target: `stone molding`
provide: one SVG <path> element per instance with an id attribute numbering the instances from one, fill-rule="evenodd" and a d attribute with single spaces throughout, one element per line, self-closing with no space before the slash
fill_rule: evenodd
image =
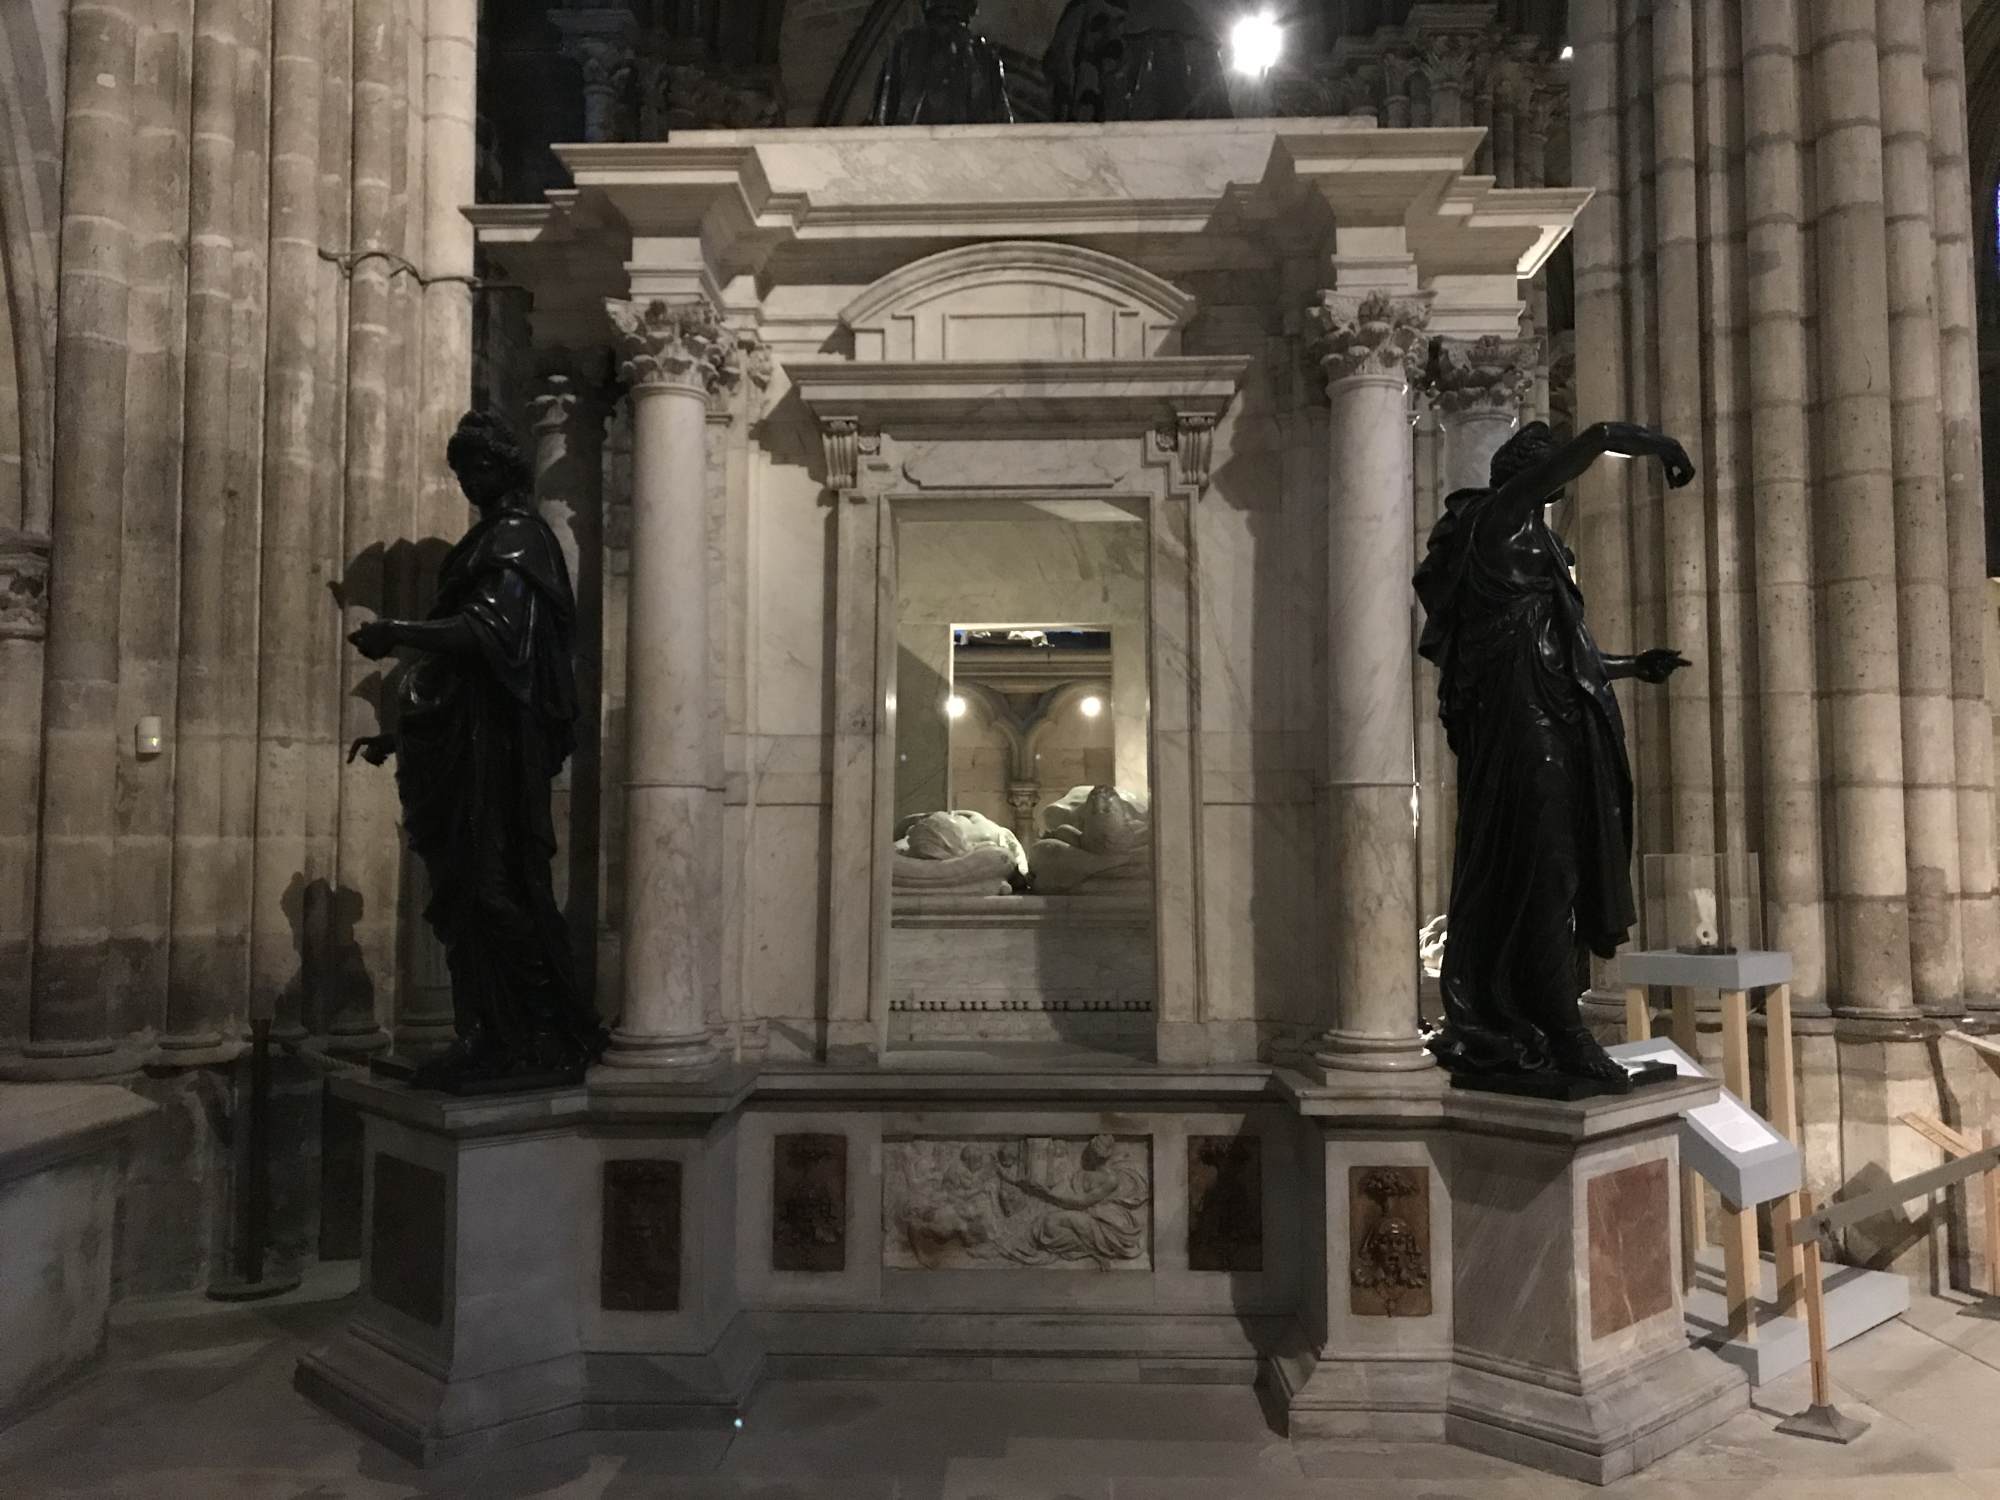
<path id="1" fill-rule="evenodd" d="M 0 530 L 0 638 L 44 639 L 47 633 L 49 596 L 50 537 L 17 530 Z"/>
<path id="2" fill-rule="evenodd" d="M 1423 335 L 1429 319 L 1429 299 L 1421 294 L 1395 294 L 1381 289 L 1364 292 L 1325 292 L 1305 310 L 1311 353 L 1316 358 L 1329 388 L 1352 378 L 1392 378 L 1413 384 L 1422 373 L 1425 349 Z"/>
<path id="3" fill-rule="evenodd" d="M 1161 451 L 1175 454 L 1177 478 L 1182 486 L 1198 492 L 1205 490 L 1211 477 L 1214 432 L 1218 416 L 1205 412 L 1177 413 L 1173 425 L 1164 425 L 1156 431 L 1156 442 Z"/>
<path id="4" fill-rule="evenodd" d="M 615 332 L 620 377 L 638 391 L 654 388 L 679 389 L 707 399 L 735 386 L 742 374 L 738 340 L 715 308 L 705 301 L 628 300 L 607 298 L 604 305 Z"/>
<path id="5" fill-rule="evenodd" d="M 862 431 L 859 421 L 855 417 L 831 416 L 822 420 L 821 433 L 825 462 L 827 487 L 837 493 L 848 494 L 858 499 L 860 461 L 863 455 L 873 455 L 880 452 L 879 433 Z"/>
<path id="6" fill-rule="evenodd" d="M 1447 415 L 1485 412 L 1515 415 L 1533 390 L 1540 347 L 1538 339 L 1505 339 L 1490 335 L 1473 340 L 1444 337 L 1431 339 L 1428 366 L 1425 373 L 1425 392 L 1439 411 Z"/>

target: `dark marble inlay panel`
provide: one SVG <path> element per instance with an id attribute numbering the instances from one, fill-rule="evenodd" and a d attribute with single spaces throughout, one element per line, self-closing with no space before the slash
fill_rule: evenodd
<path id="1" fill-rule="evenodd" d="M 368 1268 L 370 1290 L 380 1302 L 430 1327 L 442 1327 L 444 1315 L 444 1277 L 446 1252 L 447 1186 L 444 1173 L 383 1153 L 376 1153 L 373 1164 L 373 1196 Z"/>
<path id="2" fill-rule="evenodd" d="M 1359 1316 L 1422 1317 L 1433 1313 L 1431 1270 L 1430 1176 L 1428 1166 L 1355 1166 L 1349 1168 L 1350 1278 L 1350 1313 Z"/>
<path id="3" fill-rule="evenodd" d="M 1672 1309 L 1674 1305 L 1673 1247 L 1674 1241 L 1667 1161 L 1658 1159 L 1597 1176 L 1587 1184 L 1588 1260 L 1589 1265 L 1591 1337 L 1598 1340 Z"/>
<path id="4" fill-rule="evenodd" d="M 773 1206 L 771 1264 L 773 1271 L 840 1273 L 846 1266 L 847 1179 L 847 1138 L 838 1134 L 793 1133 L 776 1136 L 773 1143 Z"/>
<path id="5" fill-rule="evenodd" d="M 1188 1139 L 1188 1261 L 1191 1271 L 1255 1273 L 1263 1270 L 1263 1182 L 1262 1139 L 1258 1136 L 1197 1136 Z"/>
<path id="6" fill-rule="evenodd" d="M 623 1159 L 604 1162 L 600 1306 L 607 1311 L 672 1312 L 679 1311 L 682 1249 L 682 1166 L 679 1161 L 660 1159 Z"/>

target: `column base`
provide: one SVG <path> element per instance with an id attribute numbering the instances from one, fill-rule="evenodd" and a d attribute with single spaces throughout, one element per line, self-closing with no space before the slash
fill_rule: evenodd
<path id="1" fill-rule="evenodd" d="M 128 1044 L 80 1043 L 27 1043 L 15 1054 L 0 1054 L 0 1081 L 33 1082 L 69 1082 L 105 1078 L 136 1072 L 142 1065 L 141 1054 Z"/>
<path id="2" fill-rule="evenodd" d="M 1329 1073 L 1404 1073 L 1428 1071 L 1436 1067 L 1436 1060 L 1417 1036 L 1386 1037 L 1333 1030 L 1322 1035 L 1311 1056 L 1312 1069 L 1324 1080 Z"/>
<path id="3" fill-rule="evenodd" d="M 642 1070 L 683 1076 L 700 1075 L 720 1068 L 725 1060 L 711 1033 L 705 1031 L 679 1036 L 635 1034 L 614 1028 L 609 1046 L 592 1072 L 593 1078 L 608 1070 L 623 1074 Z"/>
<path id="4" fill-rule="evenodd" d="M 334 1057 L 346 1059 L 362 1059 L 390 1049 L 393 1039 L 385 1028 L 378 1027 L 370 1031 L 349 1034 L 335 1033 L 327 1036 L 324 1045 L 325 1051 Z"/>
<path id="5" fill-rule="evenodd" d="M 148 1065 L 175 1068 L 217 1065 L 232 1062 L 249 1050 L 241 1040 L 215 1032 L 203 1034 L 162 1036 L 158 1040 L 156 1050 L 147 1060 Z"/>

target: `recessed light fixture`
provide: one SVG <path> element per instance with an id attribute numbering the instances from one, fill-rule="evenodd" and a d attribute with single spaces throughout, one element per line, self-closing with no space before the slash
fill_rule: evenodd
<path id="1" fill-rule="evenodd" d="M 1574 55 L 1574 49 L 1573 45 L 1565 45 L 1561 50 L 1559 56 L 1559 60 L 1566 62 L 1572 60 Z"/>
<path id="2" fill-rule="evenodd" d="M 946 699 L 945 707 L 948 717 L 955 720 L 963 717 L 967 711 L 967 704 L 965 699 L 959 695 L 953 694 Z"/>
<path id="3" fill-rule="evenodd" d="M 1095 695 L 1091 695 L 1082 699 L 1079 706 L 1083 715 L 1088 718 L 1096 718 L 1103 712 L 1103 703 L 1101 698 Z"/>

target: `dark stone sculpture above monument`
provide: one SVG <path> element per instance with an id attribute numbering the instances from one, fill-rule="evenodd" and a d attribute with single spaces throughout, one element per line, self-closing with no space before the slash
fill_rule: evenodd
<path id="1" fill-rule="evenodd" d="M 1207 18 L 1187 0 L 1070 0 L 1043 61 L 1051 89 L 1053 119 L 1072 122 L 1228 118 L 1232 114 L 1220 44 Z"/>
<path id="2" fill-rule="evenodd" d="M 1689 662 L 1671 649 L 1624 657 L 1603 654 L 1584 621 L 1584 599 L 1572 576 L 1573 554 L 1546 522 L 1545 507 L 1603 453 L 1659 458 L 1672 488 L 1689 484 L 1695 471 L 1678 441 L 1633 424 L 1600 423 L 1563 445 L 1538 421 L 1518 431 L 1492 459 L 1490 487 L 1449 495 L 1414 582 L 1427 616 L 1419 650 L 1440 669 L 1439 710 L 1458 767 L 1459 811 L 1442 983 L 1445 1018 L 1431 1050 L 1462 1082 L 1554 1092 L 1568 1083 L 1593 1092 L 1623 1092 L 1631 1077 L 1593 1038 L 1580 1019 L 1582 953 L 1611 957 L 1632 927 L 1633 786 L 1621 713 L 1610 684 L 1625 677 L 1660 685 Z"/>
<path id="3" fill-rule="evenodd" d="M 455 1092 L 501 1091 L 579 1081 L 607 1040 L 589 997 L 577 993 L 566 926 L 553 894 L 550 863 L 556 848 L 549 787 L 571 750 L 578 703 L 572 663 L 575 604 L 568 570 L 555 536 L 533 506 L 530 464 L 503 424 L 482 413 L 468 413 L 449 442 L 447 460 L 480 517 L 443 561 L 435 604 L 424 621 L 376 619 L 354 630 L 349 640 L 371 661 L 405 647 L 418 654 L 400 674 L 394 731 L 358 740 L 349 752 L 379 766 L 393 753 L 406 833 L 428 876 L 430 899 L 425 915 L 445 949 L 451 978 L 457 1040 L 445 1052 L 416 1066 L 412 1082 Z"/>
<path id="4" fill-rule="evenodd" d="M 977 0 L 924 0 L 922 22 L 899 37 L 881 74 L 869 123 L 877 125 L 934 125 L 1012 123 L 1014 116 L 1008 96 L 1004 67 L 998 50 L 971 27 L 978 8 Z"/>

